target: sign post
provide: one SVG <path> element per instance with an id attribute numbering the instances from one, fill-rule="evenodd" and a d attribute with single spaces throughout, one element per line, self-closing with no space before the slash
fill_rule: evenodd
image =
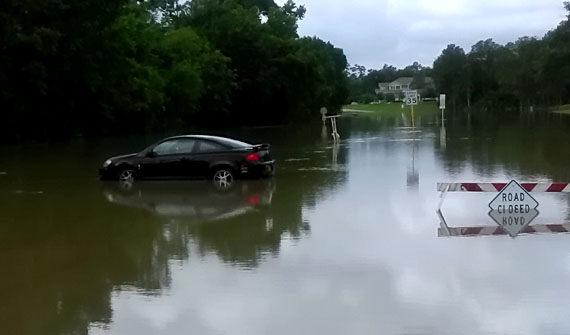
<path id="1" fill-rule="evenodd" d="M 417 90 L 407 90 L 409 91 L 405 91 L 405 101 L 406 105 L 412 106 L 411 107 L 412 127 L 415 128 L 414 119 L 414 106 L 418 104 L 418 94 Z"/>
<path id="2" fill-rule="evenodd" d="M 444 123 L 444 111 L 446 107 L 446 95 L 444 94 L 440 94 L 439 100 L 441 112 L 442 114 L 442 126 Z"/>

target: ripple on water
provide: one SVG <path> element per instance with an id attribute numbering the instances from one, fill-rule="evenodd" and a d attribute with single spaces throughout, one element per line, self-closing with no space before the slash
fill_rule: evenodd
<path id="1" fill-rule="evenodd" d="M 286 159 L 285 162 L 291 162 L 304 161 L 308 161 L 311 159 L 309 158 L 289 158 L 291 159 Z"/>
<path id="2" fill-rule="evenodd" d="M 15 194 L 22 195 L 41 195 L 45 193 L 42 191 L 31 191 L 17 190 L 16 189 Z"/>

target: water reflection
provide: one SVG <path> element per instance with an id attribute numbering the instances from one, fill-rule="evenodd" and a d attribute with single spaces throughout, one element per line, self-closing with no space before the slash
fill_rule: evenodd
<path id="1" fill-rule="evenodd" d="M 408 188 L 418 189 L 419 185 L 419 173 L 416 167 L 416 138 L 417 132 L 412 130 L 413 137 L 410 143 L 411 149 L 411 165 L 408 166 L 407 179 L 407 184 Z"/>
<path id="2" fill-rule="evenodd" d="M 540 213 L 535 209 L 525 215 L 525 219 L 519 222 L 515 222 L 514 217 L 502 218 L 493 218 L 498 224 L 494 226 L 490 225 L 484 225 L 457 227 L 450 227 L 441 211 L 437 212 L 440 222 L 440 226 L 438 229 L 438 237 L 466 237 L 489 236 L 503 236 L 507 235 L 513 238 L 521 235 L 532 234 L 565 234 L 570 233 L 570 223 L 546 224 L 530 224 Z"/>
<path id="3" fill-rule="evenodd" d="M 237 181 L 228 189 L 220 189 L 206 182 L 109 184 L 101 184 L 89 174 L 105 154 L 94 154 L 95 158 L 67 165 L 70 160 L 64 149 L 50 148 L 52 155 L 30 155 L 33 165 L 17 151 L 0 182 L 0 265 L 5 275 L 0 277 L 0 286 L 3 292 L 0 313 L 3 334 L 85 334 L 92 324 L 109 325 L 113 318 L 112 291 L 133 291 L 146 296 L 159 296 L 171 289 L 173 260 L 183 263 L 217 259 L 235 268 L 255 269 L 266 259 L 278 257 L 283 241 L 295 241 L 311 235 L 311 226 L 304 216 L 304 211 L 315 206 L 320 199 L 329 195 L 347 179 L 345 169 L 330 169 L 345 165 L 347 147 L 341 147 L 331 150 L 311 144 L 311 140 L 320 141 L 318 131 L 315 137 L 305 138 L 298 147 L 280 146 L 278 140 L 273 139 L 280 177 L 273 180 Z M 88 172 L 63 178 L 60 173 L 73 168 Z M 300 171 L 300 167 L 308 165 L 328 168 L 320 171 Z M 47 166 L 54 162 L 66 162 L 48 171 L 40 171 L 39 166 Z M 308 161 L 284 162 L 285 157 L 308 157 Z"/>
<path id="4" fill-rule="evenodd" d="M 532 221 L 539 215 L 539 210 L 533 209 L 527 213 L 516 215 L 502 214 L 492 210 L 489 212 L 489 216 L 496 222 L 496 225 L 480 225 L 464 227 L 450 227 L 442 211 L 439 209 L 437 213 L 440 223 L 438 230 L 438 237 L 463 237 L 486 236 L 493 236 L 508 235 L 513 238 L 524 234 L 547 233 L 557 233 L 568 232 L 568 230 L 558 228 L 558 226 L 564 227 L 564 225 L 531 225 Z"/>
<path id="5" fill-rule="evenodd" d="M 311 129 L 268 130 L 263 141 L 272 143 L 279 166 L 274 181 L 242 181 L 225 192 L 206 183 L 100 184 L 89 174 L 61 177 L 61 169 L 89 171 L 91 164 L 52 152 L 41 157 L 32 154 L 34 165 L 23 156 L 0 170 L 8 173 L 0 177 L 0 264 L 4 275 L 0 279 L 3 291 L 0 321 L 6 334 L 174 334 L 193 333 L 301 334 L 390 333 L 460 334 L 481 331 L 496 334 L 529 333 L 567 333 L 567 268 L 554 255 L 564 255 L 568 239 L 543 234 L 520 238 L 440 239 L 433 230 L 439 222 L 432 212 L 437 204 L 436 181 L 567 179 L 567 148 L 554 145 L 564 140 L 567 128 L 546 122 L 544 131 L 526 123 L 468 127 L 464 119 L 446 125 L 447 148 L 442 151 L 440 128 L 436 117 L 423 116 L 421 134 L 400 127 L 408 120 L 399 114 L 395 117 L 348 117 L 338 121 L 343 140 L 336 147 L 319 123 Z M 450 231 L 487 230 L 472 224 L 476 213 L 496 232 L 498 228 L 487 215 L 489 198 L 458 196 L 446 202 L 449 223 L 439 227 Z M 569 225 L 549 225 L 558 218 L 544 214 L 568 209 L 567 198 L 541 199 L 541 223 L 523 227 L 522 233 L 570 230 Z M 46 172 L 36 167 L 64 160 L 67 167 L 57 166 Z M 545 323 L 519 316 L 554 316 Z M 417 183 L 407 179 L 410 169 L 417 177 Z M 474 113 L 470 123 L 480 122 Z M 86 150 L 84 156 L 97 156 Z M 28 193 L 38 189 L 42 194 Z"/>
<path id="6" fill-rule="evenodd" d="M 440 146 L 442 151 L 445 151 L 447 142 L 447 137 L 445 125 L 442 122 L 442 125 L 440 129 Z"/>
<path id="7" fill-rule="evenodd" d="M 219 185 L 215 183 L 207 182 L 139 182 L 107 183 L 103 191 L 107 201 L 116 204 L 144 209 L 160 217 L 171 220 L 182 220 L 186 222 L 198 222 L 203 223 L 211 221 L 226 219 L 246 214 L 271 205 L 273 194 L 275 190 L 275 184 L 273 180 L 260 180 L 256 181 L 237 181 L 230 185 Z"/>

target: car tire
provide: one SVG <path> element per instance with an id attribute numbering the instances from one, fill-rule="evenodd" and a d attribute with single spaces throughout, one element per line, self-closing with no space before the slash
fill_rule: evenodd
<path id="1" fill-rule="evenodd" d="M 228 189 L 232 186 L 235 179 L 235 173 L 231 168 L 227 167 L 220 167 L 214 169 L 212 175 L 212 180 L 216 188 L 222 190 Z"/>
<path id="2" fill-rule="evenodd" d="M 131 167 L 120 167 L 117 173 L 117 180 L 121 181 L 122 182 L 132 182 L 135 178 L 135 170 Z"/>

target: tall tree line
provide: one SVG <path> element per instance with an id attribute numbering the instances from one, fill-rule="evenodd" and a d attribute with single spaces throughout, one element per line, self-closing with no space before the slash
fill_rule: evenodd
<path id="1" fill-rule="evenodd" d="M 136 133 L 167 130 L 212 123 L 273 124 L 318 118 L 318 109 L 323 106 L 335 110 L 344 103 L 348 94 L 345 72 L 347 62 L 343 51 L 317 38 L 299 38 L 296 24 L 305 16 L 305 8 L 290 1 L 280 7 L 271 0 L 142 0 L 5 0 L 0 8 L 0 141 L 13 142 L 28 138 L 39 139 L 88 135 Z"/>
<path id="2" fill-rule="evenodd" d="M 433 76 L 438 90 L 447 93 L 451 104 L 456 107 L 463 106 L 488 109 L 497 107 L 527 110 L 534 106 L 545 107 L 561 105 L 570 103 L 570 3 L 565 1 L 564 5 L 568 12 L 568 18 L 560 23 L 557 27 L 546 34 L 543 38 L 524 37 L 502 46 L 491 39 L 477 42 L 467 54 L 460 46 L 450 44 L 435 61 L 433 67 Z"/>

